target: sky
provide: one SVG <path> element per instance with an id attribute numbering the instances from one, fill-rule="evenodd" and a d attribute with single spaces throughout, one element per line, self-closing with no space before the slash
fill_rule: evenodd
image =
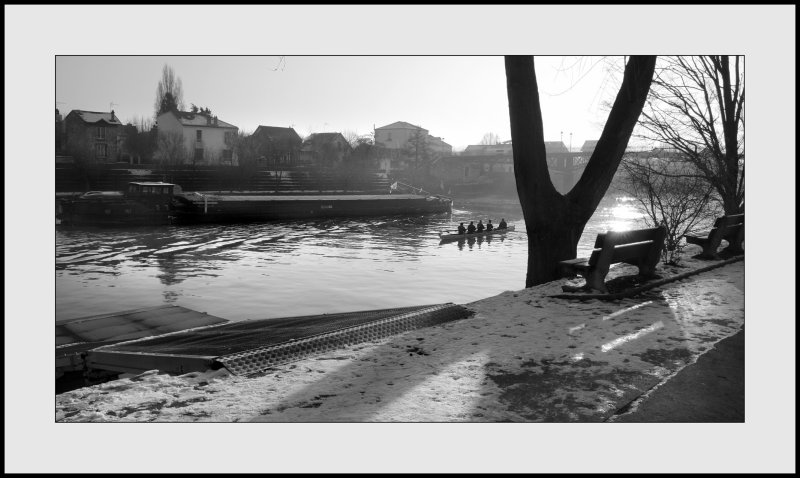
<path id="1" fill-rule="evenodd" d="M 56 106 L 64 116 L 72 109 L 99 111 L 113 110 L 124 123 L 138 117 L 152 117 L 156 91 L 164 65 L 169 65 L 181 81 L 185 106 L 207 107 L 222 120 L 237 126 L 241 131 L 252 132 L 258 125 L 292 127 L 302 136 L 320 132 L 349 132 L 366 136 L 375 128 L 402 121 L 421 126 L 459 151 L 471 144 L 479 144 L 486 133 L 493 133 L 502 141 L 511 139 L 503 57 L 499 56 L 383 56 L 57 56 L 56 61 Z M 577 150 L 587 140 L 599 138 L 606 113 L 601 105 L 604 100 L 613 99 L 617 77 L 608 72 L 607 62 L 623 63 L 623 57 L 584 56 L 578 57 L 544 56 L 535 58 L 546 141 L 560 141 Z"/>

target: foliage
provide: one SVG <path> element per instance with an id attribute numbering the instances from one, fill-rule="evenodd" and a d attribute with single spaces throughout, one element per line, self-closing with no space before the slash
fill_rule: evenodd
<path id="1" fill-rule="evenodd" d="M 178 111 L 184 108 L 183 99 L 182 83 L 179 77 L 176 76 L 174 70 L 169 65 L 165 64 L 162 70 L 162 75 L 161 79 L 158 83 L 154 108 L 156 113 L 156 117 L 165 112 L 170 111 Z"/>
<path id="2" fill-rule="evenodd" d="M 202 114 L 208 116 L 212 114 L 210 108 L 206 107 L 199 107 L 193 103 L 191 103 L 191 107 L 190 111 L 193 113 L 198 114 Z"/>
<path id="3" fill-rule="evenodd" d="M 648 227 L 666 226 L 667 232 L 662 259 L 666 264 L 677 264 L 686 242 L 682 240 L 685 235 L 699 232 L 697 228 L 704 227 L 711 222 L 719 215 L 719 209 L 712 200 L 715 191 L 706 181 L 691 172 L 695 168 L 690 162 L 656 158 L 626 158 L 622 163 L 622 189 L 636 200 L 646 215 L 645 221 Z"/>

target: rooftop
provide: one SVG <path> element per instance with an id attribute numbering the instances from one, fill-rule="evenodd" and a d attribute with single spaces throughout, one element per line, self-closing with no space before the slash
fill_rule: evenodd
<path id="1" fill-rule="evenodd" d="M 238 129 L 237 127 L 218 119 L 216 116 L 211 116 L 200 113 L 196 113 L 179 111 L 173 111 L 181 124 L 188 126 L 206 126 L 224 128 L 231 128 Z"/>
<path id="2" fill-rule="evenodd" d="M 72 110 L 70 114 L 74 114 L 86 123 L 96 123 L 103 121 L 109 124 L 120 125 L 122 124 L 115 115 L 113 110 L 110 112 L 99 112 L 80 110 Z"/>

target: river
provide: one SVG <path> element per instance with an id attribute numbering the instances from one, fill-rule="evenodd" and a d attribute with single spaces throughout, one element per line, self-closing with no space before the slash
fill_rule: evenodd
<path id="1" fill-rule="evenodd" d="M 168 304 L 178 305 L 234 321 L 352 311 L 450 302 L 465 303 L 524 287 L 527 255 L 527 239 L 520 206 L 460 205 L 456 199 L 452 213 L 419 217 L 377 217 L 338 220 L 292 221 L 234 225 L 169 226 L 124 228 L 94 228 L 56 227 L 56 321 Z M 597 232 L 642 227 L 641 216 L 628 198 L 605 197 L 585 229 L 578 250 L 579 257 L 590 253 Z M 460 243 L 439 244 L 438 232 L 453 229 L 461 222 L 492 219 L 496 225 L 502 216 L 517 229 L 502 236 Z"/>

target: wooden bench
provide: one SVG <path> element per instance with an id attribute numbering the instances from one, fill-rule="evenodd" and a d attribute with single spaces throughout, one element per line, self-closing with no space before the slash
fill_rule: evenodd
<path id="1" fill-rule="evenodd" d="M 685 235 L 686 242 L 692 244 L 700 245 L 703 249 L 702 253 L 695 257 L 704 259 L 719 259 L 717 251 L 723 239 L 727 241 L 729 245 L 723 251 L 734 254 L 743 254 L 742 244 L 744 239 L 744 214 L 722 216 L 716 220 L 712 229 L 701 236 L 695 235 Z"/>
<path id="2" fill-rule="evenodd" d="M 559 271 L 562 276 L 571 276 L 580 275 L 586 279 L 586 283 L 583 287 L 563 286 L 564 292 L 575 292 L 581 290 L 596 290 L 606 293 L 605 278 L 612 264 L 619 263 L 628 263 L 638 267 L 639 275 L 645 277 L 650 277 L 654 275 L 656 266 L 660 260 L 667 230 L 663 227 L 626 231 L 614 231 L 598 234 L 595 244 L 595 248 L 589 258 L 579 258 L 559 262 Z"/>

